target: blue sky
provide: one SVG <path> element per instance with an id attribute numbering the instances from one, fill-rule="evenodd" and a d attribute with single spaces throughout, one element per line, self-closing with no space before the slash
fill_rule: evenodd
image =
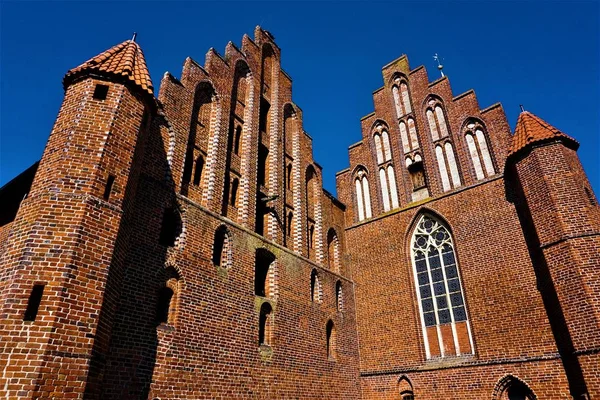
<path id="1" fill-rule="evenodd" d="M 314 157 L 324 167 L 324 187 L 335 194 L 335 173 L 348 166 L 347 146 L 361 139 L 359 118 L 373 111 L 371 92 L 382 86 L 381 67 L 402 54 L 408 54 L 412 69 L 425 64 L 431 80 L 439 78 L 432 55 L 438 52 L 442 57 L 455 95 L 474 88 L 481 108 L 501 101 L 513 130 L 519 113 L 519 104 L 581 142 L 579 154 L 596 193 L 600 195 L 600 130 L 599 39 L 600 1 L 496 2 L 283 2 L 245 3 L 225 2 L 20 2 L 0 1 L 0 186 L 40 158 L 63 97 L 62 78 L 69 69 L 131 36 L 136 31 L 156 87 L 166 70 L 179 77 L 184 59 L 189 56 L 203 64 L 206 52 L 211 46 L 222 54 L 228 41 L 239 44 L 244 33 L 252 34 L 255 26 L 260 25 L 273 33 L 282 51 L 282 66 L 293 79 L 293 99 L 303 110 L 305 129 L 313 138 Z"/>

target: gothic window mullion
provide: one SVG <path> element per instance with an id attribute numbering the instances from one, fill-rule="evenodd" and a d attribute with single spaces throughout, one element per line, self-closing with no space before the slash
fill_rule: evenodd
<path id="1" fill-rule="evenodd" d="M 455 323 L 454 310 L 451 301 L 450 294 L 449 281 L 447 277 L 446 270 L 446 266 L 444 261 L 442 252 L 443 246 L 438 246 L 437 250 L 439 254 L 442 274 L 446 292 L 445 295 L 449 313 L 453 335 L 453 341 L 455 346 L 455 350 L 456 354 L 460 354 L 459 343 L 458 344 L 457 333 Z"/>
<path id="2" fill-rule="evenodd" d="M 434 285 L 432 274 L 432 270 L 429 258 L 429 252 L 431 248 L 431 244 L 430 243 L 426 250 L 425 257 L 427 267 L 427 271 L 429 279 L 429 285 L 431 293 L 431 300 L 433 304 L 436 331 L 438 339 L 438 345 L 442 358 L 444 355 L 444 349 L 442 345 L 442 335 L 440 327 L 439 313 L 439 309 L 437 303 L 437 298 Z M 431 237 L 427 240 L 430 241 Z"/>

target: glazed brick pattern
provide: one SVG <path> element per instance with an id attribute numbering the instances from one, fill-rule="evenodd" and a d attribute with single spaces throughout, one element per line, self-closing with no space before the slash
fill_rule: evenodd
<path id="1" fill-rule="evenodd" d="M 281 68 L 281 52 L 271 34 L 257 26 L 253 39 L 245 34 L 239 48 L 229 41 L 222 56 L 211 47 L 202 63 L 186 58 L 180 79 L 166 72 L 155 100 L 141 84 L 85 67 L 66 83 L 66 95 L 31 188 L 14 221 L 0 227 L 0 398 L 159 399 L 400 399 L 401 391 L 410 390 L 417 399 L 506 399 L 506 389 L 513 380 L 525 383 L 539 399 L 595 398 L 600 392 L 600 281 L 598 277 L 600 210 L 575 152 L 576 143 L 556 135 L 509 155 L 512 136 L 500 104 L 481 109 L 473 90 L 454 96 L 447 77 L 429 82 L 424 66 L 411 70 L 405 55 L 382 68 L 384 86 L 373 93 L 375 112 L 361 119 L 362 141 L 349 147 L 350 168 L 337 173 L 338 200 L 322 188 L 322 169 L 312 156 L 312 137 L 304 131 L 302 109 L 292 101 L 292 80 Z M 444 222 L 452 235 L 473 343 L 474 354 L 426 358 L 409 243 L 417 220 L 426 212 Z M 407 82 L 429 197 L 413 203 L 411 177 L 407 169 L 391 87 L 398 75 Z M 425 111 L 430 97 L 443 105 L 462 186 L 444 193 Z M 400 207 L 384 213 L 372 130 L 376 123 L 387 125 Z M 484 127 L 496 174 L 477 180 L 464 134 L 468 120 L 477 119 Z M 354 183 L 358 167 L 368 172 L 373 217 L 358 223 Z M 273 254 L 265 297 L 254 294 L 256 250 Z M 184 165 L 190 147 L 206 157 L 198 185 L 184 184 Z M 194 138 L 200 87 L 211 87 L 209 125 Z M 37 319 L 23 322 L 31 289 L 45 284 Z M 214 265 L 215 233 L 226 228 L 230 255 Z M 167 322 L 157 323 L 158 307 L 165 288 L 173 290 Z M 271 305 L 267 344 L 259 345 L 261 306 Z M 259 186 L 259 143 L 269 149 L 265 184 Z M 234 123 L 242 125 L 239 155 L 228 150 Z M 242 107 L 234 90 L 240 71 L 248 71 Z M 461 350 L 470 346 L 465 322 L 456 328 Z M 232 177 L 240 178 L 236 205 L 229 204 Z M 327 355 L 327 322 L 334 323 L 332 356 Z M 160 240 L 171 214 L 174 226 L 168 245 Z M 92 98 L 97 84 L 108 85 L 106 100 Z M 124 42 L 130 57 L 142 57 L 138 43 Z M 274 195 L 263 217 L 258 206 L 263 195 Z M 311 297 L 311 273 L 318 276 L 317 300 Z M 444 326 L 444 345 L 452 347 L 449 326 Z M 104 195 L 109 176 L 115 179 L 107 200 Z M 103 62 L 113 65 L 115 52 L 107 51 Z M 259 219 L 264 217 L 263 235 L 254 232 Z M 141 61 L 136 74 L 150 77 Z M 295 215 L 289 233 L 287 214 Z M 330 229 L 338 239 L 328 244 Z M 287 164 L 292 166 L 289 188 Z M 343 302 L 335 294 L 340 285 Z M 339 244 L 337 257 L 331 246 Z"/>

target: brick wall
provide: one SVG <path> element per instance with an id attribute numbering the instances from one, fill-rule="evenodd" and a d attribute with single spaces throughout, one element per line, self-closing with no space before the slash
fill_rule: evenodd
<path id="1" fill-rule="evenodd" d="M 423 66 L 411 70 L 405 55 L 382 68 L 384 86 L 373 93 L 375 111 L 361 119 L 362 140 L 349 148 L 350 167 L 336 175 L 339 200 L 322 189 L 322 169 L 312 156 L 312 138 L 303 128 L 303 110 L 292 100 L 292 80 L 281 68 L 281 52 L 271 34 L 257 26 L 253 40 L 245 34 L 240 47 L 228 42 L 223 56 L 210 48 L 202 65 L 187 57 L 180 79 L 166 72 L 156 101 L 132 82 L 111 75 L 81 74 L 67 85 L 65 98 L 28 195 L 14 220 L 0 227 L 0 393 L 7 398 L 198 398 L 398 399 L 410 393 L 422 399 L 478 398 L 507 399 L 509 388 L 519 388 L 544 400 L 599 393 L 598 365 L 600 292 L 597 277 L 600 210 L 573 148 L 554 142 L 506 160 L 512 135 L 500 104 L 481 109 L 473 90 L 454 96 L 447 77 L 430 82 Z M 468 319 L 459 323 L 423 327 L 410 244 L 416 223 L 425 214 L 445 225 L 452 239 Z M 479 180 L 465 134 L 472 121 L 482 126 L 495 172 Z M 444 191 L 435 146 L 451 143 L 461 184 Z M 355 184 L 359 170 L 368 176 L 372 216 L 359 222 Z M 393 166 L 399 205 L 385 212 L 379 169 Z M 434 140 L 427 116 L 430 99 L 442 107 L 449 137 Z M 397 116 L 392 86 L 406 83 L 412 111 Z M 373 132 L 385 129 L 389 136 L 391 160 L 378 161 Z M 419 148 L 402 146 L 399 123 L 414 120 Z M 459 343 L 461 356 L 425 351 L 441 336 L 444 347 Z M 421 157 L 426 189 L 416 187 L 414 171 L 406 164 Z M 45 285 L 36 317 L 28 306 L 34 285 Z M 92 98 L 97 84 L 109 86 L 106 100 Z M 233 151 L 233 135 L 241 127 L 239 152 Z M 236 202 L 231 201 L 233 179 L 240 180 Z M 202 173 L 195 174 L 197 156 L 203 157 Z M 115 180 L 106 197 L 109 176 Z"/>

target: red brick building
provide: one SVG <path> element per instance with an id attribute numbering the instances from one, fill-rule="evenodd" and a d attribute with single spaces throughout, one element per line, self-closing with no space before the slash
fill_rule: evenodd
<path id="1" fill-rule="evenodd" d="M 322 188 L 322 169 L 312 157 L 312 140 L 302 128 L 302 110 L 291 99 L 291 79 L 280 67 L 281 51 L 267 31 L 257 27 L 253 39 L 244 35 L 240 49 L 230 42 L 222 56 L 210 48 L 203 66 L 187 57 L 180 80 L 165 72 L 157 97 L 140 46 L 133 40 L 123 42 L 69 71 L 64 78 L 65 97 L 41 161 L 0 189 L 3 208 L 0 223 L 0 393 L 2 398 L 182 399 L 588 399 L 600 396 L 600 209 L 577 156 L 578 143 L 531 113 L 522 112 L 513 135 L 499 103 L 481 110 L 473 90 L 455 97 L 446 77 L 429 83 L 424 67 L 410 69 L 406 55 L 383 67 L 384 86 L 374 92 L 375 111 L 361 119 L 363 139 L 349 148 L 350 168 L 336 174 L 339 200 Z"/>

